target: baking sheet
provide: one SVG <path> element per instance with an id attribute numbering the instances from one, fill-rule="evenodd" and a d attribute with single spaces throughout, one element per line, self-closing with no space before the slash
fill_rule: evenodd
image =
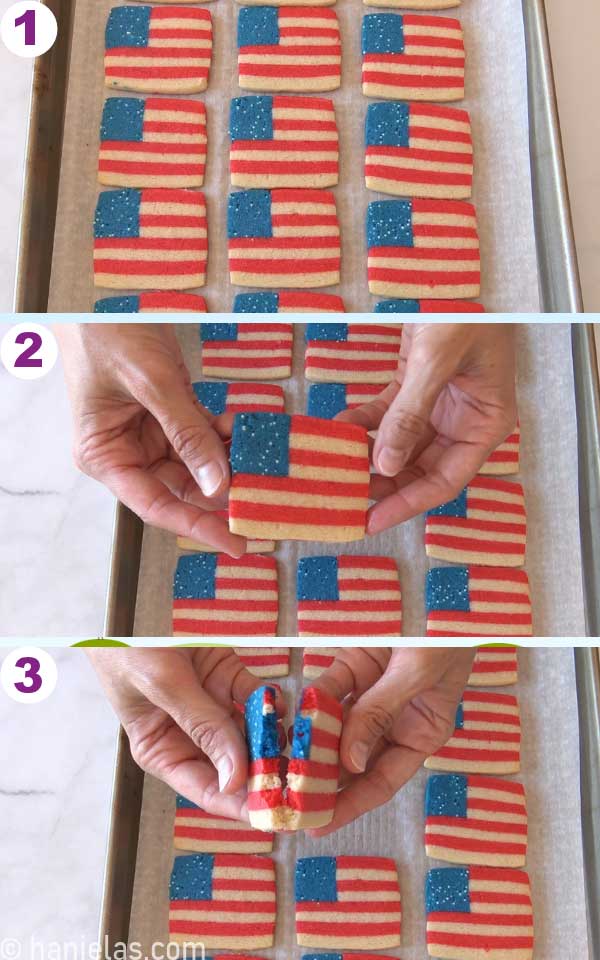
<path id="1" fill-rule="evenodd" d="M 518 324 L 517 328 L 518 390 L 521 427 L 521 480 L 524 485 L 528 518 L 526 565 L 531 585 L 534 635 L 538 636 L 585 637 L 577 484 L 577 436 L 569 324 Z M 400 526 L 357 543 L 336 545 L 334 552 L 389 555 L 398 560 L 403 597 L 403 635 L 422 636 L 425 628 L 424 583 L 429 563 L 423 547 L 424 517 L 418 517 Z M 171 636 L 172 580 L 178 554 L 175 536 L 148 526 L 144 530 L 134 632 L 137 637 Z M 285 541 L 277 546 L 280 592 L 279 636 L 296 636 L 295 571 L 298 557 L 332 553 L 332 545 Z M 303 323 L 295 327 L 293 379 L 283 382 L 288 412 L 304 412 L 307 385 L 303 375 Z M 197 324 L 182 324 L 177 327 L 181 344 L 193 379 L 200 379 L 201 355 Z"/>
<path id="2" fill-rule="evenodd" d="M 482 261 L 482 301 L 490 312 L 537 312 L 540 308 L 532 210 L 528 132 L 526 67 L 521 0 L 468 0 L 456 11 L 448 11 L 463 21 L 467 56 L 465 104 L 471 113 L 475 154 L 474 201 L 478 211 Z M 59 197 L 48 311 L 89 312 L 95 299 L 110 292 L 93 288 L 92 257 L 92 223 L 99 187 L 96 177 L 99 126 L 103 102 L 108 92 L 103 80 L 103 48 L 106 17 L 115 0 L 76 0 Z M 367 101 L 360 89 L 360 26 L 363 14 L 375 8 L 364 8 L 360 0 L 340 0 L 335 9 L 339 17 L 342 43 L 342 87 L 332 94 L 340 133 L 340 185 L 335 189 L 342 236 L 342 283 L 330 291 L 342 293 L 348 312 L 369 312 L 376 300 L 367 291 L 364 220 L 368 201 L 383 196 L 366 190 L 363 175 L 363 130 Z M 225 231 L 229 144 L 228 131 L 229 99 L 242 93 L 237 85 L 235 34 L 238 5 L 231 0 L 217 0 L 206 5 L 212 10 L 214 34 L 213 63 L 208 91 L 202 95 L 208 110 L 208 156 L 205 188 L 209 227 L 209 260 L 205 295 L 211 312 L 228 312 L 235 292 L 228 279 Z"/>
<path id="3" fill-rule="evenodd" d="M 588 955 L 579 794 L 579 742 L 573 649 L 527 649 L 519 651 L 520 679 L 516 689 L 521 705 L 523 737 L 521 779 L 526 786 L 529 821 L 529 852 L 527 866 L 531 879 L 534 908 L 536 960 L 564 960 L 565 956 L 584 960 Z M 426 772 L 422 769 L 390 803 L 326 838 L 314 841 L 302 833 L 276 837 L 278 917 L 275 949 L 258 952 L 274 960 L 294 960 L 307 950 L 295 945 L 293 898 L 293 873 L 296 857 L 315 855 L 393 855 L 399 870 L 403 907 L 403 933 L 401 950 L 385 951 L 404 960 L 422 960 L 426 957 L 423 884 L 428 867 L 442 865 L 425 857 L 423 842 L 423 802 Z M 168 881 L 173 857 L 172 838 L 175 796 L 163 783 L 146 776 L 143 799 L 138 854 L 130 928 L 130 942 L 139 942 L 147 956 L 152 943 L 168 941 Z M 300 650 L 292 650 L 295 676 L 283 681 L 289 711 L 299 692 Z"/>

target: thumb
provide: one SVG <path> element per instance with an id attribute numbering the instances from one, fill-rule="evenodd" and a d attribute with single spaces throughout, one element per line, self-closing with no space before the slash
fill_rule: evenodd
<path id="1" fill-rule="evenodd" d="M 427 431 L 435 404 L 451 373 L 445 358 L 428 355 L 424 358 L 423 353 L 412 350 L 408 355 L 402 383 L 380 423 L 373 452 L 373 463 L 376 470 L 382 476 L 395 476 L 404 468 L 417 444 Z"/>
<path id="2" fill-rule="evenodd" d="M 353 772 L 364 772 L 370 756 L 377 742 L 390 731 L 395 721 L 411 698 L 413 691 L 408 689 L 402 682 L 399 670 L 394 669 L 394 654 L 383 677 L 362 695 L 351 709 L 344 723 L 340 748 L 342 762 L 347 769 Z"/>
<path id="3" fill-rule="evenodd" d="M 139 687 L 149 700 L 166 712 L 178 726 L 206 756 L 216 769 L 220 791 L 228 794 L 235 793 L 245 785 L 247 778 L 247 750 L 243 735 L 230 713 L 205 691 L 191 663 L 184 660 L 177 663 L 172 663 L 168 674 L 153 678 L 149 683 L 149 689 L 143 690 L 144 682 Z"/>
<path id="4" fill-rule="evenodd" d="M 154 391 L 146 400 L 147 407 L 160 424 L 171 445 L 197 483 L 205 497 L 211 498 L 227 489 L 229 478 L 228 460 L 224 445 L 211 423 L 211 418 L 196 401 L 187 385 L 174 377 L 165 389 Z"/>

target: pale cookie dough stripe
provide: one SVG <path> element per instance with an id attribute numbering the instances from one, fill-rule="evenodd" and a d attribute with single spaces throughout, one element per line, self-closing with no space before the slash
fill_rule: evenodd
<path id="1" fill-rule="evenodd" d="M 287 676 L 289 672 L 290 647 L 236 647 L 234 649 L 242 663 L 253 675 L 266 678 L 273 677 Z"/>
<path id="2" fill-rule="evenodd" d="M 334 662 L 337 651 L 336 647 L 305 647 L 303 653 L 303 676 L 307 678 L 314 679 L 318 677 Z"/>
<path id="3" fill-rule="evenodd" d="M 512 434 L 501 444 L 492 453 L 481 467 L 479 473 L 485 475 L 508 475 L 518 473 L 520 464 L 520 427 L 517 423 L 517 426 Z"/>
<path id="4" fill-rule="evenodd" d="M 255 830 L 244 822 L 227 819 L 207 812 L 178 795 L 174 828 L 174 844 L 177 849 L 213 853 L 270 853 L 273 846 L 273 833 L 264 834 Z"/>
<path id="5" fill-rule="evenodd" d="M 480 648 L 476 655 L 468 682 L 468 686 L 500 686 L 516 684 L 518 677 L 517 647 L 504 647 L 495 649 Z M 515 631 L 520 628 L 522 636 L 522 628 L 515 627 Z M 507 631 L 503 627 L 505 636 Z"/>

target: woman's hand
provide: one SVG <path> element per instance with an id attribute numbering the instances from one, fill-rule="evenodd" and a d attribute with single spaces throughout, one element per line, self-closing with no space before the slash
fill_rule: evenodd
<path id="1" fill-rule="evenodd" d="M 468 680 L 474 655 L 474 649 L 408 648 L 339 648 L 335 661 L 315 683 L 340 700 L 350 695 L 356 700 L 344 717 L 339 757 L 345 774 L 337 798 L 334 818 L 328 826 L 310 832 L 315 836 L 322 836 L 334 831 L 390 800 L 416 772 L 427 758 L 447 742 L 455 727 L 456 710 Z"/>
<path id="2" fill-rule="evenodd" d="M 127 650 L 93 649 L 89 655 L 105 691 L 129 738 L 132 756 L 143 770 L 162 780 L 175 790 L 208 812 L 235 819 L 247 819 L 246 807 L 248 762 L 241 707 L 252 692 L 264 682 L 248 673 L 232 648 L 205 648 L 200 650 L 148 649 L 139 648 Z M 278 693 L 277 707 L 280 717 L 284 712 L 284 704 Z"/>
<path id="3" fill-rule="evenodd" d="M 374 534 L 455 498 L 476 474 L 494 448 L 506 439 L 516 424 L 515 360 L 514 329 L 511 324 L 404 324 L 397 378 L 372 402 L 339 415 L 339 419 L 358 423 L 377 433 L 373 451 L 373 464 L 376 471 L 371 483 L 371 496 L 377 503 L 369 510 L 367 532 Z"/>
<path id="4" fill-rule="evenodd" d="M 106 485 L 124 503 L 148 523 L 210 545 L 238 558 L 245 552 L 246 539 L 230 533 L 226 523 L 213 512 L 225 506 L 229 483 L 228 457 L 219 430 L 219 421 L 197 402 L 172 324 L 98 324 L 64 324 L 56 327 L 72 406 L 75 432 L 74 455 L 78 468 Z"/>

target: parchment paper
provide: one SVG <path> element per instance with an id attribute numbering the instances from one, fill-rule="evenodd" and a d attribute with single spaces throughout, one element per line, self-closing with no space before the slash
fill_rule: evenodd
<path id="1" fill-rule="evenodd" d="M 585 635 L 578 508 L 576 422 L 569 324 L 518 324 L 518 389 L 521 430 L 521 478 L 525 491 L 528 526 L 526 565 L 531 584 L 534 635 L 541 637 L 576 637 Z M 424 551 L 424 517 L 418 517 L 400 526 L 357 543 L 340 545 L 282 542 L 277 547 L 280 599 L 279 636 L 296 636 L 295 571 L 298 557 L 336 552 L 392 555 L 398 560 L 403 597 L 403 636 L 422 636 L 425 628 L 424 584 L 429 562 Z M 172 580 L 178 554 L 175 537 L 161 530 L 145 527 L 134 632 L 137 637 L 171 636 Z M 304 412 L 307 384 L 303 375 L 303 323 L 295 328 L 293 378 L 284 384 L 288 412 Z M 178 327 L 180 339 L 192 377 L 200 380 L 201 356 L 197 324 L 183 324 Z"/>
<path id="2" fill-rule="evenodd" d="M 523 743 L 521 779 L 526 788 L 529 822 L 529 851 L 527 863 L 534 902 L 535 960 L 585 960 L 588 956 L 579 795 L 579 746 L 573 649 L 525 649 L 519 652 L 519 682 L 516 689 L 521 704 Z M 293 894 L 294 863 L 297 857 L 315 855 L 393 855 L 399 870 L 403 910 L 402 949 L 386 952 L 404 960 L 426 960 L 423 887 L 427 868 L 443 865 L 425 857 L 423 841 L 423 804 L 426 770 L 421 770 L 391 802 L 329 837 L 314 841 L 303 834 L 279 835 L 275 842 L 278 913 L 275 949 L 256 952 L 273 960 L 298 960 L 307 950 L 295 945 Z M 168 883 L 173 856 L 172 839 L 175 795 L 162 783 L 146 776 L 129 942 L 139 942 L 148 956 L 151 944 L 168 940 Z M 289 716 L 300 688 L 300 650 L 292 650 L 296 674 L 284 682 Z"/>
<path id="3" fill-rule="evenodd" d="M 474 201 L 478 212 L 482 262 L 482 301 L 489 312 L 536 312 L 540 309 L 533 228 L 529 155 L 525 51 L 520 0 L 466 0 L 459 9 L 445 12 L 462 19 L 467 55 L 465 104 L 471 113 L 475 154 Z M 78 0 L 75 12 L 58 209 L 49 305 L 49 312 L 90 312 L 95 299 L 111 292 L 93 288 L 92 255 L 92 224 L 98 192 L 97 173 L 98 133 L 104 97 L 110 94 L 103 81 L 104 29 L 108 12 L 117 0 Z M 375 8 L 364 8 L 360 0 L 339 0 L 336 6 L 342 37 L 342 88 L 332 94 L 340 135 L 340 185 L 335 189 L 342 236 L 342 284 L 330 291 L 342 293 L 348 312 L 369 312 L 376 300 L 368 294 L 366 276 L 365 214 L 368 201 L 383 196 L 366 190 L 363 177 L 364 119 L 368 102 L 360 90 L 360 32 L 362 16 Z M 244 92 L 237 85 L 237 53 L 235 43 L 238 4 L 230 0 L 217 0 L 207 4 L 212 13 L 214 34 L 213 63 L 208 90 L 203 96 L 208 111 L 208 152 L 205 188 L 209 227 L 209 254 L 207 284 L 202 290 L 211 312 L 228 312 L 235 292 L 228 280 L 225 223 L 229 181 L 228 164 L 229 148 L 228 127 L 230 98 Z"/>

